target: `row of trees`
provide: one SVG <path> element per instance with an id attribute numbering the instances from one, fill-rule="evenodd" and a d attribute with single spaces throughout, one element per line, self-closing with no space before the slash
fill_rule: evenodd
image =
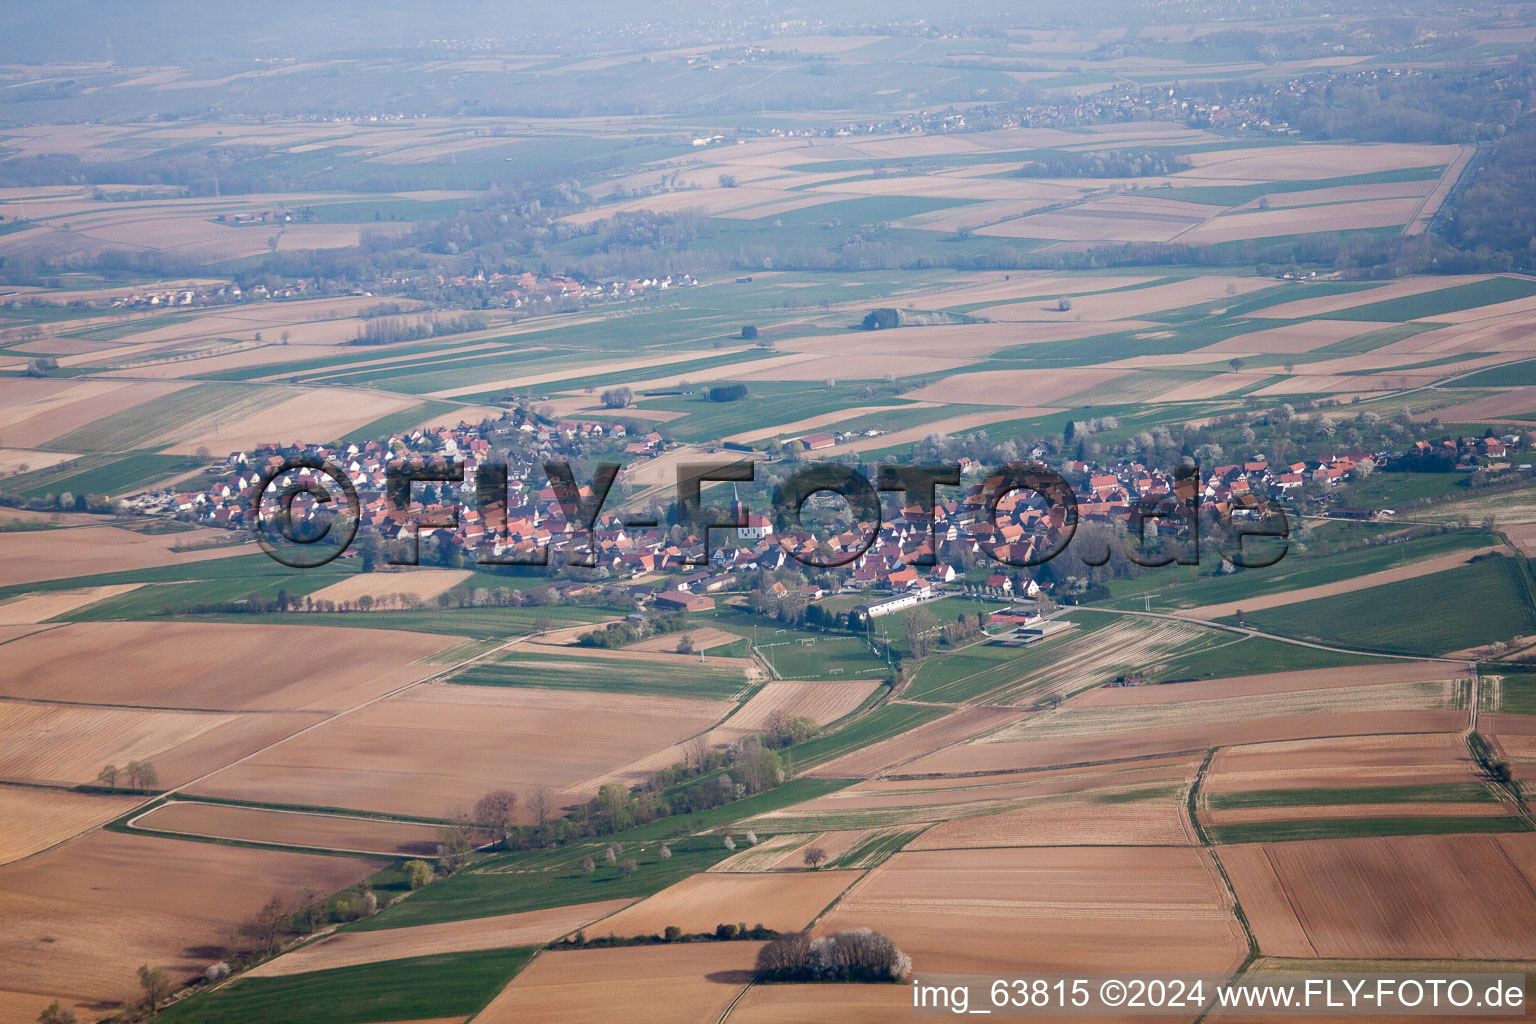
<path id="1" fill-rule="evenodd" d="M 151 762 L 133 760 L 121 768 L 114 764 L 106 764 L 98 771 L 97 780 L 100 785 L 109 789 L 116 789 L 120 779 L 126 782 L 126 788 L 139 791 L 150 791 L 159 786 L 158 771 Z"/>

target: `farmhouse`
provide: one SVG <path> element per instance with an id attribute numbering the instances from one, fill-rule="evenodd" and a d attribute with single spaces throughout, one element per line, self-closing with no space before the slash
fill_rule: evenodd
<path id="1" fill-rule="evenodd" d="M 675 590 L 661 593 L 656 598 L 656 604 L 661 607 L 671 609 L 680 609 L 688 611 L 705 611 L 713 609 L 715 605 L 714 599 L 706 596 L 694 594 L 682 591 Z"/>

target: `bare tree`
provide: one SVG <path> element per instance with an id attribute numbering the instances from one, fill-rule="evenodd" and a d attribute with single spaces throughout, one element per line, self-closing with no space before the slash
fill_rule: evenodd
<path id="1" fill-rule="evenodd" d="M 552 790 L 547 786 L 541 786 L 531 795 L 529 807 L 538 828 L 543 829 L 549 822 L 554 806 L 554 798 Z"/>
<path id="2" fill-rule="evenodd" d="M 143 1004 L 151 1016 L 155 1015 L 172 990 L 172 981 L 170 975 L 164 968 L 143 965 L 138 968 L 138 978 L 139 984 L 144 993 Z"/>
<path id="3" fill-rule="evenodd" d="M 474 849 L 472 838 L 475 832 L 475 826 L 461 811 L 452 815 L 448 823 L 438 826 L 438 868 L 444 874 L 450 874 L 462 867 Z"/>
<path id="4" fill-rule="evenodd" d="M 486 794 L 479 799 L 474 806 L 473 817 L 480 827 L 481 834 L 487 837 L 487 841 L 494 845 L 504 843 L 512 824 L 513 816 L 517 802 L 517 795 L 509 790 L 497 790 Z"/>
<path id="5" fill-rule="evenodd" d="M 638 867 L 637 862 L 631 858 L 626 858 L 620 865 L 620 871 L 626 878 L 632 875 Z"/>
<path id="6" fill-rule="evenodd" d="M 241 934 L 251 940 L 257 953 L 261 955 L 269 955 L 279 949 L 289 915 L 289 911 L 283 899 L 275 894 L 241 929 Z"/>
<path id="7" fill-rule="evenodd" d="M 98 773 L 97 780 L 104 786 L 108 788 L 116 788 L 119 770 L 114 764 L 106 764 Z"/>
<path id="8" fill-rule="evenodd" d="M 811 846 L 804 851 L 802 859 L 805 864 L 814 871 L 823 863 L 827 860 L 827 853 L 825 849 L 819 846 Z"/>

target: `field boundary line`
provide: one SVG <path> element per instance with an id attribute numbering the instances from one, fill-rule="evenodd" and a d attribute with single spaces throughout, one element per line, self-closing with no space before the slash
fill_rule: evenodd
<path id="1" fill-rule="evenodd" d="M 169 788 L 144 801 L 132 814 L 139 814 L 153 809 L 150 804 L 165 801 L 188 788 L 208 779 L 225 770 L 270 750 L 289 740 L 380 702 L 390 699 L 417 686 L 442 680 L 452 672 L 480 659 L 496 653 L 527 639 L 528 634 L 508 639 L 503 643 L 469 659 L 369 699 L 350 708 L 343 709 L 268 744 L 228 763 L 177 786 Z M 104 829 L 109 822 L 86 828 L 60 840 L 50 846 L 11 863 L 19 863 L 47 853 L 92 832 Z M 196 798 L 189 795 L 188 800 Z"/>

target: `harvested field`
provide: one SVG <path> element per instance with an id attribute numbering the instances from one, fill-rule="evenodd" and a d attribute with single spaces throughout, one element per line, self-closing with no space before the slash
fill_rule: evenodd
<path id="1" fill-rule="evenodd" d="M 250 842 L 334 849 L 364 854 L 399 855 L 435 858 L 439 842 L 435 826 L 353 817 L 173 801 L 131 822 L 141 830 L 179 833 Z"/>
<path id="2" fill-rule="evenodd" d="M 1037 714 L 980 742 L 991 742 L 1121 735 L 1207 723 L 1216 724 L 1233 720 L 1283 718 L 1327 713 L 1412 711 L 1453 707 L 1458 695 L 1452 680 L 1443 680 L 1340 687 L 1255 695 L 1238 700 L 1196 699 L 1116 706 L 1067 706 Z"/>
<path id="3" fill-rule="evenodd" d="M 244 977 L 274 977 L 421 956 L 548 943 L 630 905 L 634 901 L 628 898 L 400 929 L 336 933 L 266 963 L 246 973 Z"/>
<path id="4" fill-rule="evenodd" d="M 1278 207 L 1274 209 L 1235 213 L 1213 218 L 1180 234 L 1178 241 L 1190 244 L 1214 244 L 1253 238 L 1275 237 L 1321 231 L 1347 231 L 1405 224 L 1415 216 L 1423 201 L 1417 197 L 1410 197 L 1331 204 L 1323 207 Z"/>
<path id="5" fill-rule="evenodd" d="M 711 931 L 720 923 L 762 924 L 777 931 L 788 932 L 802 929 L 861 876 L 861 872 L 820 870 L 794 873 L 731 873 L 710 871 L 692 876 L 603 920 L 597 931 L 623 936 L 659 934 L 672 924 L 682 928 L 684 933 Z"/>
<path id="6" fill-rule="evenodd" d="M 0 625 L 19 625 L 40 623 L 102 600 L 137 589 L 141 584 L 121 584 L 32 594 L 0 602 Z"/>
<path id="7" fill-rule="evenodd" d="M 1260 675 L 1130 687 L 1098 687 L 1072 698 L 1072 708 L 1141 706 L 1174 702 L 1214 700 L 1350 687 L 1416 682 L 1439 682 L 1465 675 L 1471 666 L 1460 667 L 1442 662 L 1384 662 L 1377 664 L 1271 673 Z"/>
<path id="8" fill-rule="evenodd" d="M 1136 325 L 1129 319 L 1160 311 L 1230 298 L 1234 303 L 1243 294 L 1271 286 L 1267 279 L 1212 275 L 1121 291 L 1105 291 L 1098 294 L 1073 295 L 1071 311 L 1060 311 L 1053 296 L 1042 296 L 1042 300 L 989 307 L 982 311 L 988 318 L 1007 321 L 1101 322 L 1099 328 L 1104 331 L 1103 321 L 1128 321 L 1123 326 L 1128 329 Z M 1105 287 L 1118 287 L 1119 278 L 1115 283 L 1105 282 Z"/>
<path id="9" fill-rule="evenodd" d="M 378 861 L 266 851 L 103 832 L 97 832 L 30 859 L 0 867 L 0 915 L 8 924 L 0 936 L 0 961 L 7 964 L 6 989 L 78 1000 L 113 1001 L 137 997 L 135 967 L 146 962 L 165 966 L 179 981 L 202 971 L 214 956 L 200 951 L 217 944 L 226 929 L 248 919 L 275 894 L 291 900 L 308 886 L 327 893 L 346 888 L 384 865 Z M 81 900 L 82 879 L 89 879 L 90 899 Z"/>
<path id="10" fill-rule="evenodd" d="M 248 714 L 144 709 L 4 701 L 0 703 L 0 778 L 29 783 L 78 785 L 95 782 L 99 768 L 109 763 L 121 766 L 132 760 L 149 760 L 155 765 L 162 785 L 179 785 L 319 720 L 319 714 Z"/>
<path id="11" fill-rule="evenodd" d="M 1001 771 L 1129 757 L 1147 757 L 1208 749 L 1212 747 L 1326 736 L 1346 736 L 1393 732 L 1449 732 L 1464 727 L 1466 716 L 1463 711 L 1333 711 L 1284 717 L 1243 720 L 1236 708 L 1230 720 L 1199 726 L 1166 726 L 1152 731 L 1044 741 L 981 742 L 953 747 L 904 766 L 908 772 L 959 773 Z"/>
<path id="12" fill-rule="evenodd" d="M 171 445 L 164 450 L 169 454 L 194 454 L 200 447 L 216 452 L 249 451 L 265 443 L 314 444 L 336 440 L 356 429 L 390 414 L 413 407 L 418 402 L 410 397 L 356 389 L 321 389 L 307 391 L 253 412 L 233 422 L 217 417 L 195 421 L 162 436 L 155 442 Z"/>
<path id="13" fill-rule="evenodd" d="M 729 703 L 587 692 L 432 684 L 418 687 L 302 735 L 221 772 L 193 787 L 192 794 L 291 804 L 306 804 L 433 816 L 469 806 L 488 790 L 506 787 L 518 792 L 523 810 L 532 791 L 544 785 L 571 798 L 591 796 L 591 779 L 697 732 L 723 717 Z"/>
<path id="14" fill-rule="evenodd" d="M 415 569 L 390 573 L 362 573 L 314 592 L 310 596 L 314 601 L 327 600 L 340 604 L 344 602 L 355 602 L 365 595 L 372 599 L 376 607 L 380 604 L 400 603 L 398 598 L 403 597 L 411 601 L 428 602 L 472 575 L 470 570 L 430 569 Z"/>
<path id="15" fill-rule="evenodd" d="M 735 643 L 741 639 L 739 635 L 709 626 L 687 629 L 686 634 L 691 640 L 694 651 L 706 651 L 710 649 Z M 628 652 L 651 653 L 675 653 L 680 637 L 670 635 L 664 635 L 642 640 L 623 649 Z"/>
<path id="16" fill-rule="evenodd" d="M 1484 422 L 1525 415 L 1536 411 L 1536 387 L 1520 387 L 1510 389 L 1422 414 L 1415 419 L 1426 420 L 1432 416 L 1441 418 L 1446 422 Z"/>
<path id="17" fill-rule="evenodd" d="M 58 789 L 0 785 L 0 819 L 6 823 L 0 835 L 0 865 L 29 856 L 66 840 L 85 830 L 115 819 L 143 801 L 142 797 L 79 793 Z"/>
<path id="18" fill-rule="evenodd" d="M 1274 956 L 1388 958 L 1530 959 L 1536 955 L 1536 894 L 1532 887 L 1536 861 L 1536 834 L 1372 837 L 1224 847 L 1219 853 L 1264 954 Z"/>
<path id="19" fill-rule="evenodd" d="M 1192 360 L 1205 356 L 1226 358 L 1262 354 L 1301 354 L 1390 326 L 1386 323 L 1365 321 L 1336 321 L 1318 319 L 1246 333 L 1187 353 L 1183 357 Z"/>
<path id="20" fill-rule="evenodd" d="M 809 717 L 821 726 L 831 723 L 858 708 L 881 683 L 877 680 L 848 680 L 833 682 L 774 681 L 766 684 L 739 710 L 706 734 L 706 741 L 713 747 L 726 746 L 753 734 L 763 732 L 777 715 Z M 605 782 L 632 779 L 686 761 L 686 755 L 682 744 L 675 744 L 632 763 L 626 764 L 603 776 L 587 781 L 586 786 L 591 789 Z"/>
<path id="21" fill-rule="evenodd" d="M 956 374 L 912 392 L 907 397 L 924 401 L 1023 407 L 1050 407 L 1069 403 L 1071 395 L 1125 375 L 1131 371 L 1086 367 L 1071 367 L 1057 369 L 995 370 L 979 373 Z"/>
<path id="22" fill-rule="evenodd" d="M 1019 846 L 1121 845 L 1197 845 L 1197 837 L 1187 816 L 1186 799 L 1199 762 L 1192 759 L 1172 762 L 1158 771 L 1110 771 L 1085 778 L 1081 790 L 1059 796 L 1038 798 L 1017 809 L 994 815 L 959 818 L 938 824 L 916 839 L 908 848 L 914 850 Z"/>
<path id="23" fill-rule="evenodd" d="M 772 984 L 754 986 L 733 1006 L 727 1019 L 730 1024 L 824 1024 L 828 1021 L 836 1021 L 840 1024 L 885 1024 L 911 1014 L 911 990 L 905 986 L 886 984 Z"/>
<path id="24" fill-rule="evenodd" d="M 215 537 L 227 541 L 227 534 L 210 531 L 156 535 L 143 534 L 110 526 L 91 526 L 42 534 L 31 532 L 0 532 L 0 562 L 6 566 L 5 584 L 14 585 L 96 574 L 109 565 L 113 571 L 125 571 L 204 560 L 248 553 L 251 549 L 239 544 L 184 551 L 170 550 Z"/>
<path id="25" fill-rule="evenodd" d="M 992 774 L 979 777 L 917 778 L 899 775 L 866 781 L 751 820 L 767 831 L 889 827 L 995 816 L 1038 808 L 1073 800 L 1095 800 L 1108 804 L 1158 798 L 1186 787 L 1200 759 L 1193 755 L 1165 760 L 1138 760 L 1118 764 Z M 1120 842 L 1111 836 L 1071 842 L 1061 845 L 1092 845 L 1105 841 Z M 1091 817 L 1079 823 L 1080 829 L 1088 830 Z M 1061 827 L 1071 830 L 1070 821 Z"/>
<path id="26" fill-rule="evenodd" d="M 21 448 L 0 448 L 0 476 L 8 476 L 22 471 L 24 465 L 28 471 L 40 470 L 79 457 L 78 453 L 52 452 Z"/>
<path id="27" fill-rule="evenodd" d="M 1461 153 L 1458 146 L 1411 143 L 1346 144 L 1308 143 L 1297 145 L 1201 152 L 1188 154 L 1195 168 L 1175 176 L 1188 179 L 1217 177 L 1267 181 L 1312 180 L 1358 174 L 1365 170 L 1382 171 L 1447 164 Z"/>
<path id="28" fill-rule="evenodd" d="M 1214 756 L 1202 783 L 1201 794 L 1218 794 L 1254 790 L 1413 785 L 1470 782 L 1475 779 L 1475 767 L 1459 733 L 1363 736 L 1299 740 L 1223 748 Z"/>
<path id="29" fill-rule="evenodd" d="M 1231 969 L 1242 960 L 1248 947 L 1216 868 L 1204 850 L 1172 847 L 1112 848 L 1070 848 L 901 852 L 859 881 L 818 926 L 819 933 L 866 926 L 888 935 L 911 956 L 916 972 L 1064 972 L 1102 970 L 1143 971 L 1172 970 L 1213 972 Z"/>
<path id="30" fill-rule="evenodd" d="M 987 707 L 973 707 L 961 710 L 902 734 L 842 756 L 809 772 L 812 776 L 866 778 L 880 774 L 950 745 L 963 742 L 974 736 L 1017 723 L 1025 716 L 1023 712 L 1005 708 Z"/>
<path id="31" fill-rule="evenodd" d="M 606 1021 L 624 1020 L 627 1024 L 675 1024 L 679 1021 L 715 1021 L 754 978 L 753 965 L 760 942 L 726 942 L 550 952 L 539 957 L 475 1018 L 477 1024 L 525 1024 L 529 1021 L 557 1020 Z"/>
<path id="32" fill-rule="evenodd" d="M 168 708 L 307 711 L 345 709 L 438 671 L 421 660 L 457 642 L 451 636 L 352 628 L 165 622 L 102 622 L 68 625 L 42 632 L 7 646 L 9 676 L 0 686 L 0 696 Z"/>

